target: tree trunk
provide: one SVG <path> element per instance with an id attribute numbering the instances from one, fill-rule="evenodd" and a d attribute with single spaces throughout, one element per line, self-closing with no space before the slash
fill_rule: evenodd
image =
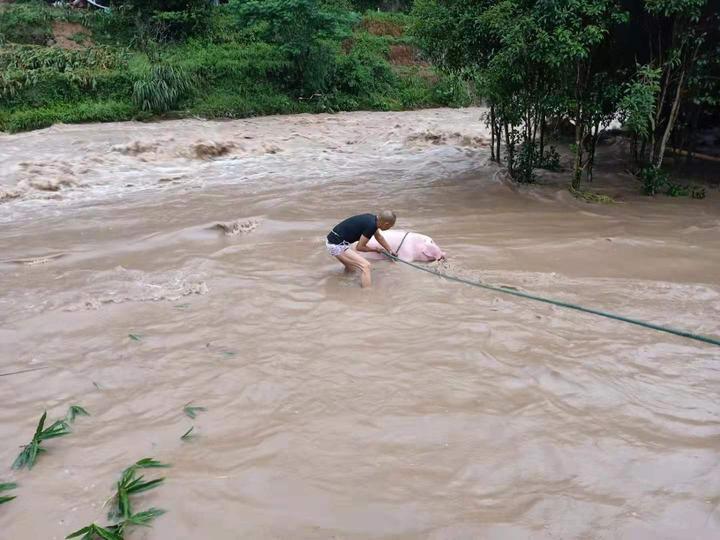
<path id="1" fill-rule="evenodd" d="M 545 115 L 543 111 L 540 117 L 540 134 L 539 153 L 541 160 L 544 154 L 544 147 L 545 125 Z"/>
<path id="2" fill-rule="evenodd" d="M 495 150 L 495 115 L 494 106 L 490 106 L 490 117 L 491 139 L 491 161 L 495 161 L 499 162 L 499 159 L 496 159 Z"/>
<path id="3" fill-rule="evenodd" d="M 631 148 L 632 152 L 633 161 L 634 161 L 636 165 L 638 162 L 638 135 L 634 133 L 632 140 Z"/>
<path id="4" fill-rule="evenodd" d="M 596 148 L 597 143 L 599 138 L 599 129 L 600 123 L 598 120 L 595 124 L 591 138 L 590 143 L 589 153 L 587 165 L 586 175 L 588 182 L 593 182 L 593 170 Z"/>
<path id="5" fill-rule="evenodd" d="M 662 166 L 667 141 L 672 131 L 679 112 L 681 97 L 685 74 L 685 65 L 680 74 L 671 111 L 664 132 L 660 141 L 657 153 L 656 153 L 654 165 L 658 168 Z"/>
<path id="6" fill-rule="evenodd" d="M 507 121 L 504 124 L 505 131 L 506 147 L 506 157 L 507 161 L 508 169 L 512 177 L 513 171 L 513 162 L 514 146 L 511 142 L 510 137 L 510 131 Z"/>
<path id="7" fill-rule="evenodd" d="M 574 173 L 571 185 L 572 189 L 577 190 L 580 184 L 582 175 L 583 139 L 583 129 L 581 99 L 581 87 L 582 77 L 581 72 L 582 68 L 581 61 L 576 61 L 576 80 L 575 97 L 576 101 L 575 114 L 575 141 L 576 151 L 574 169 Z"/>
<path id="8" fill-rule="evenodd" d="M 687 138 L 687 146 L 686 165 L 690 165 L 692 158 L 696 145 L 697 138 L 693 135 L 698 132 L 697 130 L 701 108 L 699 106 L 695 106 L 693 112 L 692 118 L 689 124 L 689 134 Z"/>

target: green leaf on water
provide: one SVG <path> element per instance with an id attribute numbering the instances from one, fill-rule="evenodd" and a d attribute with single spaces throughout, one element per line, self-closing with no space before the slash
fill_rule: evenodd
<path id="1" fill-rule="evenodd" d="M 205 407 L 199 406 L 190 406 L 190 403 L 187 403 L 183 410 L 186 415 L 192 419 L 196 418 L 198 412 L 204 412 L 207 410 Z"/>
<path id="2" fill-rule="evenodd" d="M 128 336 L 131 340 L 136 341 L 141 341 L 142 337 L 141 335 L 133 334 L 128 334 Z"/>
<path id="3" fill-rule="evenodd" d="M 153 507 L 148 510 L 136 513 L 128 518 L 128 522 L 135 525 L 144 526 L 149 526 L 149 523 L 158 517 L 166 513 L 166 511 L 162 509 Z"/>
<path id="4" fill-rule="evenodd" d="M 87 526 L 74 532 L 64 538 L 69 539 L 76 538 L 85 535 L 90 534 L 93 530 L 95 526 L 93 523 L 93 525 Z"/>
<path id="5" fill-rule="evenodd" d="M 185 303 L 183 304 L 179 304 L 174 306 L 175 308 L 180 309 L 186 309 L 190 307 L 190 305 L 189 303 Z"/>
<path id="6" fill-rule="evenodd" d="M 120 519 L 124 521 L 118 525 L 118 532 L 121 534 L 125 523 L 133 514 L 131 505 L 130 496 L 139 493 L 152 489 L 163 482 L 165 478 L 160 478 L 147 481 L 144 480 L 144 476 L 138 476 L 137 471 L 141 469 L 158 468 L 164 468 L 169 466 L 151 458 L 144 458 L 124 470 L 117 484 L 117 490 L 111 499 L 114 502 L 108 514 L 108 519 Z"/>
<path id="7" fill-rule="evenodd" d="M 46 410 L 37 425 L 35 433 L 29 444 L 24 446 L 22 450 L 13 463 L 12 468 L 17 470 L 26 467 L 31 470 L 35 464 L 38 456 L 46 450 L 40 446 L 43 441 L 67 435 L 71 433 L 71 429 L 65 420 L 60 420 L 56 421 L 46 429 L 44 426 L 47 415 Z"/>
<path id="8" fill-rule="evenodd" d="M 168 468 L 172 466 L 169 464 L 165 464 L 151 458 L 143 458 L 130 467 L 131 468 L 139 469 L 140 468 Z"/>
<path id="9" fill-rule="evenodd" d="M 195 436 L 191 434 L 194 429 L 194 426 L 193 426 L 181 436 L 181 440 L 189 440 Z"/>
<path id="10" fill-rule="evenodd" d="M 86 409 L 80 406 L 76 405 L 71 405 L 66 416 L 66 421 L 69 423 L 73 423 L 77 416 L 90 416 Z"/>
<path id="11" fill-rule="evenodd" d="M 91 525 L 74 532 L 67 536 L 66 539 L 82 537 L 82 540 L 95 540 L 97 536 L 104 540 L 123 540 L 123 537 L 108 529 L 92 523 Z"/>
<path id="12" fill-rule="evenodd" d="M 128 495 L 142 492 L 147 491 L 156 487 L 164 481 L 164 478 L 160 478 L 151 480 L 143 483 L 144 476 L 140 476 L 128 485 L 126 490 Z"/>
<path id="13" fill-rule="evenodd" d="M 17 488 L 17 483 L 0 483 L 0 492 L 7 491 Z M 0 496 L 0 504 L 6 503 L 16 498 L 16 496 Z"/>
<path id="14" fill-rule="evenodd" d="M 230 351 L 225 351 L 224 353 L 223 351 L 223 356 L 228 357 L 232 357 L 236 355 L 238 353 Z"/>

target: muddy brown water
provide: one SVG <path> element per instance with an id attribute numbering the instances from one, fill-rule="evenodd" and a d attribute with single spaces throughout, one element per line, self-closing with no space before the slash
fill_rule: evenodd
<path id="1" fill-rule="evenodd" d="M 599 171 L 596 182 L 623 196 L 621 205 L 587 205 L 558 187 L 509 188 L 489 158 L 479 109 L 260 118 L 222 123 L 195 121 L 65 126 L 0 139 L 0 373 L 43 368 L 0 378 L 0 481 L 18 481 L 17 499 L 0 507 L 0 536 L 4 539 L 59 539 L 91 522 L 106 523 L 104 505 L 122 468 L 145 456 L 172 463 L 164 485 L 138 498 L 138 509 L 155 506 L 169 510 L 151 529 L 133 531 L 128 538 L 164 539 L 307 538 L 560 539 L 583 538 L 675 539 L 720 537 L 720 348 L 615 322 L 451 283 L 401 265 L 376 263 L 373 289 L 364 292 L 323 249 L 322 238 L 333 224 L 352 213 L 387 207 L 399 212 L 399 226 L 430 235 L 448 253 L 450 270 L 461 275 L 709 335 L 720 336 L 720 197 L 715 190 L 704 201 L 637 197 L 629 175 Z M 33 471 L 11 472 L 11 463 L 46 408 L 51 419 L 62 417 L 70 404 L 84 405 L 93 416 L 77 420 L 71 436 L 50 441 Z M 208 409 L 192 421 L 181 412 L 189 401 Z M 179 438 L 193 424 L 198 437 L 188 442 Z"/>

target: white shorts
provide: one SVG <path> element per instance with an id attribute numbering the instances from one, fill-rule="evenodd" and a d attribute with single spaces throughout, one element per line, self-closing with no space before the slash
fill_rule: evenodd
<path id="1" fill-rule="evenodd" d="M 330 255 L 336 257 L 340 255 L 349 249 L 352 245 L 344 240 L 341 244 L 331 244 L 327 239 L 325 244 L 327 250 Z"/>

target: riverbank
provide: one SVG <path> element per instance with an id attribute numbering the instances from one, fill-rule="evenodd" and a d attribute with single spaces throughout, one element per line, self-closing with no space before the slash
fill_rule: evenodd
<path id="1" fill-rule="evenodd" d="M 0 51 L 0 130 L 10 132 L 27 131 L 58 123 L 101 122 L 136 119 L 197 117 L 208 118 L 238 118 L 274 114 L 368 110 L 399 110 L 471 104 L 472 98 L 466 85 L 456 78 L 442 73 L 423 61 L 407 32 L 409 17 L 399 13 L 368 12 L 362 16 L 348 10 L 331 11 L 348 30 L 315 43 L 313 36 L 307 38 L 312 50 L 320 46 L 312 68 L 303 68 L 318 80 L 296 80 L 297 60 L 284 42 L 276 42 L 239 26 L 238 19 L 228 6 L 219 6 L 208 14 L 207 28 L 199 35 L 163 42 L 140 32 L 134 19 L 119 9 L 109 13 L 46 6 L 44 2 L 30 3 L 0 4 L 0 35 L 4 41 Z"/>

